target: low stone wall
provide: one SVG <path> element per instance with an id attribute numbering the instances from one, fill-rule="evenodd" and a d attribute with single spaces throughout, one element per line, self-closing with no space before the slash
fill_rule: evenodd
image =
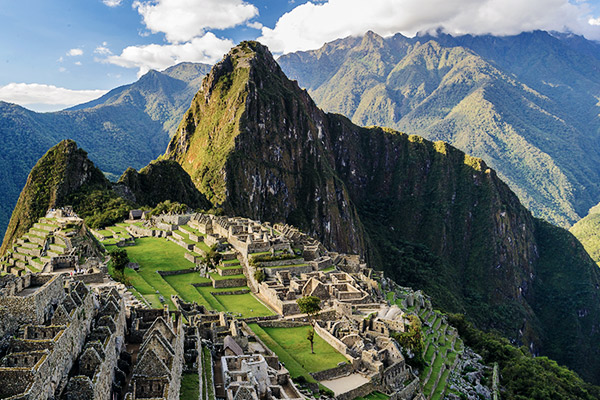
<path id="1" fill-rule="evenodd" d="M 376 390 L 376 387 L 372 382 L 368 382 L 348 392 L 335 396 L 336 400 L 350 400 L 354 399 L 358 397 L 363 397 L 371 393 Z"/>
<path id="2" fill-rule="evenodd" d="M 202 257 L 200 256 L 194 256 L 194 254 L 187 252 L 184 255 L 185 259 L 195 264 L 200 262 Z"/>
<path id="3" fill-rule="evenodd" d="M 358 360 L 353 357 L 347 353 L 347 346 L 342 342 L 330 333 L 325 329 L 321 327 L 317 324 L 315 324 L 315 331 L 320 337 L 337 350 L 349 360 L 351 364 L 356 364 Z"/>
<path id="4" fill-rule="evenodd" d="M 187 250 L 191 250 L 195 247 L 194 246 L 193 244 L 188 244 L 181 240 L 177 240 L 174 236 L 170 236 L 168 239 Z"/>
<path id="5" fill-rule="evenodd" d="M 264 268 L 265 273 L 270 277 L 275 277 L 278 271 L 288 271 L 292 274 L 296 275 L 300 275 L 300 274 L 313 272 L 313 268 L 310 264 L 305 266 L 289 266 L 267 267 Z"/>
<path id="6" fill-rule="evenodd" d="M 420 385 L 420 382 L 418 378 L 415 378 L 412 382 L 403 389 L 400 391 L 395 393 L 391 396 L 389 400 L 401 400 L 412 399 L 414 396 Z"/>
<path id="7" fill-rule="evenodd" d="M 212 286 L 212 282 L 203 282 L 201 283 L 192 283 L 191 285 L 195 287 L 207 287 Z"/>
<path id="8" fill-rule="evenodd" d="M 279 319 L 281 317 L 278 315 L 274 315 L 270 316 L 256 317 L 244 318 L 240 319 L 244 321 L 247 323 L 257 323 L 262 322 Z"/>
<path id="9" fill-rule="evenodd" d="M 355 366 L 348 363 L 343 364 L 343 365 L 326 370 L 312 373 L 310 374 L 314 379 L 318 381 L 335 379 L 341 377 L 349 375 L 355 372 Z"/>
<path id="10" fill-rule="evenodd" d="M 259 322 L 258 325 L 263 328 L 267 327 L 268 328 L 287 328 L 304 326 L 308 326 L 309 324 L 305 322 L 298 322 L 286 320 L 278 320 L 274 321 L 267 321 Z"/>
<path id="11" fill-rule="evenodd" d="M 248 289 L 243 289 L 241 290 L 229 291 L 215 292 L 211 292 L 211 294 L 215 296 L 224 295 L 237 295 L 250 293 L 250 290 Z"/>
<path id="12" fill-rule="evenodd" d="M 260 265 L 260 267 L 274 267 L 281 266 L 298 264 L 302 264 L 306 263 L 303 258 L 298 257 L 298 258 L 283 259 L 270 261 L 258 261 Z"/>
<path id="13" fill-rule="evenodd" d="M 188 268 L 190 269 L 186 269 L 171 271 L 157 271 L 157 273 L 163 277 L 166 276 L 179 275 L 191 273 L 198 271 L 194 268 Z"/>
<path id="14" fill-rule="evenodd" d="M 231 279 L 215 280 L 215 279 L 211 277 L 211 279 L 213 283 L 213 287 L 216 288 L 228 288 L 233 287 L 246 286 L 247 282 L 246 278 Z"/>
<path id="15" fill-rule="evenodd" d="M 201 248 L 197 245 L 194 245 L 193 250 L 194 252 L 199 254 L 203 257 L 206 257 L 206 252 Z"/>
<path id="16" fill-rule="evenodd" d="M 219 275 L 223 276 L 227 276 L 238 275 L 243 273 L 243 267 L 240 266 L 239 268 L 235 268 L 227 269 L 217 268 Z"/>

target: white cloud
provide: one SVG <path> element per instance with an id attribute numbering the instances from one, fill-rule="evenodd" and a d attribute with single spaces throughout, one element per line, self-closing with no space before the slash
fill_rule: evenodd
<path id="1" fill-rule="evenodd" d="M 111 50 L 107 47 L 105 46 L 107 45 L 105 41 L 101 46 L 97 46 L 95 50 L 94 51 L 95 54 L 106 55 L 110 55 L 112 54 Z"/>
<path id="2" fill-rule="evenodd" d="M 74 63 L 76 64 L 74 65 L 80 66 L 83 64 L 79 61 L 78 61 Z"/>
<path id="3" fill-rule="evenodd" d="M 590 18 L 588 21 L 589 24 L 592 25 L 596 26 L 600 26 L 600 17 L 598 18 Z"/>
<path id="4" fill-rule="evenodd" d="M 220 59 L 234 44 L 231 40 L 218 38 L 213 33 L 209 32 L 202 37 L 197 37 L 186 43 L 163 45 L 153 44 L 141 46 L 130 46 L 124 49 L 120 55 L 112 55 L 102 61 L 128 68 L 139 68 L 138 75 L 139 77 L 151 69 L 161 70 L 178 63 L 186 61 L 195 62 L 213 63 Z"/>
<path id="5" fill-rule="evenodd" d="M 61 66 L 58 70 L 60 71 L 58 72 L 66 72 L 67 70 L 66 68 Z"/>
<path id="6" fill-rule="evenodd" d="M 111 7 L 116 7 L 122 4 L 122 0 L 102 0 L 102 1 L 106 6 Z"/>
<path id="7" fill-rule="evenodd" d="M 383 36 L 399 32 L 408 36 L 413 36 L 420 31 L 429 31 L 441 28 L 447 33 L 456 34 L 484 34 L 507 35 L 538 29 L 576 32 L 592 39 L 600 39 L 600 29 L 593 27 L 590 19 L 590 8 L 587 2 L 571 3 L 567 0 L 369 0 L 330 0 L 323 3 L 308 2 L 297 7 L 280 17 L 274 28 L 263 27 L 261 36 L 258 40 L 270 47 L 271 51 L 281 53 L 318 48 L 326 42 L 352 35 L 361 35 L 370 29 Z"/>
<path id="8" fill-rule="evenodd" d="M 171 42 L 184 42 L 203 35 L 207 29 L 228 29 L 243 23 L 258 15 L 258 9 L 253 5 L 241 0 L 157 0 L 149 1 L 135 0 L 133 6 L 143 18 L 143 22 L 149 30 L 155 33 L 160 32 L 165 33 L 167 40 Z"/>
<path id="9" fill-rule="evenodd" d="M 0 87 L 0 100 L 8 102 L 14 103 L 34 109 L 42 109 L 45 111 L 61 109 L 93 100 L 105 94 L 107 90 L 74 90 L 43 84 L 12 83 Z M 30 106 L 35 104 L 35 108 Z"/>
<path id="10" fill-rule="evenodd" d="M 70 49 L 66 54 L 68 56 L 79 56 L 83 55 L 83 50 L 79 48 L 72 48 L 74 49 Z"/>
<path id="11" fill-rule="evenodd" d="M 258 29 L 259 30 L 263 28 L 263 24 L 257 21 L 255 21 L 247 24 L 247 26 L 254 29 Z"/>

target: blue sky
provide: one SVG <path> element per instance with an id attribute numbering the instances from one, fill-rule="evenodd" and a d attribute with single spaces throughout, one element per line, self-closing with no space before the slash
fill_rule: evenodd
<path id="1" fill-rule="evenodd" d="M 411 36 L 417 32 L 440 28 L 452 34 L 470 33 L 507 35 L 534 29 L 569 31 L 600 41 L 600 9 L 598 1 L 568 0 L 337 0 L 306 1 L 266 0 L 28 0 L 24 1 L 0 0 L 0 100 L 17 103 L 38 111 L 56 110 L 92 99 L 117 86 L 133 82 L 149 69 L 162 69 L 181 61 L 214 63 L 232 46 L 245 39 L 257 39 L 269 46 L 276 55 L 292 51 L 318 48 L 325 42 L 350 35 L 362 35 L 369 29 L 384 36 L 399 32 Z"/>

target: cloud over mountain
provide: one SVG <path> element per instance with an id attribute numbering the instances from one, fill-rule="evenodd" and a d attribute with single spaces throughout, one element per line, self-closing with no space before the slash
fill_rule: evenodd
<path id="1" fill-rule="evenodd" d="M 587 1 L 579 1 L 572 3 L 566 0 L 372 0 L 368 2 L 357 0 L 330 0 L 324 3 L 305 3 L 280 17 L 274 28 L 263 27 L 259 41 L 269 46 L 272 51 L 281 53 L 318 48 L 326 42 L 352 35 L 361 35 L 370 30 L 384 36 L 399 32 L 407 36 L 413 36 L 418 32 L 441 29 L 449 34 L 479 34 L 510 35 L 538 29 L 546 30 L 571 31 L 593 39 L 600 39 L 600 29 L 589 22 L 592 17 L 591 8 Z"/>

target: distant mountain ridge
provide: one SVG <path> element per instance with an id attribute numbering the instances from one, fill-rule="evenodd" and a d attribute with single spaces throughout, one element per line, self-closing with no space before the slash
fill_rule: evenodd
<path id="1" fill-rule="evenodd" d="M 443 140 L 474 156 L 482 157 L 511 187 L 533 214 L 563 226 L 569 226 L 587 213 L 588 209 L 600 200 L 600 148 L 597 134 L 600 130 L 597 101 L 600 94 L 600 45 L 577 36 L 536 31 L 508 37 L 478 36 L 425 35 L 408 38 L 398 34 L 384 39 L 370 31 L 362 37 L 350 37 L 325 44 L 321 49 L 284 55 L 277 60 L 287 75 L 299 82 L 325 111 L 341 113 L 361 125 L 383 125 L 433 140 Z"/>
<path id="2" fill-rule="evenodd" d="M 3 150 L 0 156 L 0 177 L 4 190 L 0 200 L 0 231 L 3 235 L 18 197 L 25 184 L 29 172 L 39 158 L 50 148 L 64 139 L 73 139 L 89 152 L 89 156 L 100 169 L 116 179 L 129 167 L 139 169 L 164 152 L 170 137 L 174 132 L 210 66 L 204 64 L 182 63 L 161 72 L 151 71 L 134 83 L 114 89 L 98 99 L 63 111 L 48 113 L 37 113 L 14 104 L 0 102 L 0 146 Z"/>

